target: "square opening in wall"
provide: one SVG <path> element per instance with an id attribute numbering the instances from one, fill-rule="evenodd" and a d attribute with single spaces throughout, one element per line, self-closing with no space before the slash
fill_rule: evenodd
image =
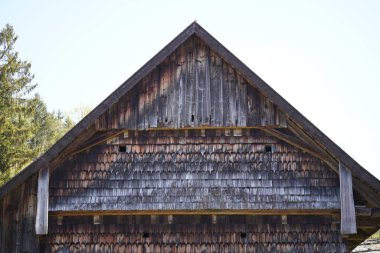
<path id="1" fill-rule="evenodd" d="M 119 152 L 121 153 L 125 153 L 126 151 L 126 146 L 119 146 Z"/>

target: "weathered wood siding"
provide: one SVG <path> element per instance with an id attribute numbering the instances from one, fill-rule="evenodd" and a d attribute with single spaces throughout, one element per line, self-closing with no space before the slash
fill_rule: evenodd
<path id="1" fill-rule="evenodd" d="M 125 95 L 95 122 L 99 130 L 123 128 L 136 129 L 144 129 L 160 127 L 174 128 L 208 126 L 249 126 L 286 125 L 285 119 L 276 106 L 251 85 L 233 68 L 211 50 L 198 37 L 193 37 L 179 47 L 176 51 Z"/>
<path id="2" fill-rule="evenodd" d="M 104 144 L 92 148 L 73 157 L 51 173 L 49 211 L 86 210 L 176 210 L 221 209 L 339 209 L 339 180 L 337 175 L 317 158 L 313 157 L 274 138 L 265 135 L 254 129 L 244 129 L 240 136 L 225 136 L 233 133 L 229 130 L 219 132 L 215 130 L 163 131 L 129 131 L 127 136 L 122 135 Z M 119 152 L 119 147 L 125 148 L 125 152 Z M 269 145 L 273 151 L 265 151 Z"/>
<path id="3" fill-rule="evenodd" d="M 145 252 L 154 253 L 170 252 L 183 253 L 209 253 L 213 252 L 226 253 L 250 253 L 275 252 L 322 253 L 347 252 L 339 232 L 339 226 L 333 225 L 332 217 L 314 216 L 288 216 L 288 224 L 281 224 L 281 216 L 218 216 L 214 225 L 210 216 L 174 216 L 172 224 L 168 224 L 166 216 L 158 216 L 157 221 L 152 224 L 151 218 L 147 216 L 104 216 L 102 224 L 96 225 L 92 224 L 92 217 L 64 217 L 62 226 L 58 226 L 53 217 L 49 222 L 50 226 L 47 242 L 49 252 L 128 252 L 141 253 Z"/>
<path id="4" fill-rule="evenodd" d="M 0 200 L 0 212 L 1 216 L 0 221 L 0 252 L 7 253 L 13 252 L 18 253 L 25 252 L 38 252 L 39 243 L 38 242 L 38 238 L 35 233 L 36 202 L 36 182 L 37 178 L 34 176 L 27 180 L 27 181 Z"/>

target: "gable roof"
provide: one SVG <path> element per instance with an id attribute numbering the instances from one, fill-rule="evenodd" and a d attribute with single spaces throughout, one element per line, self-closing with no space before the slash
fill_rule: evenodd
<path id="1" fill-rule="evenodd" d="M 45 153 L 10 180 L 0 188 L 0 199 L 35 173 L 41 169 L 48 166 L 57 157 L 81 136 L 85 135 L 90 136 L 93 132 L 91 129 L 96 119 L 100 116 L 111 106 L 115 103 L 126 93 L 130 90 L 143 78 L 162 62 L 182 44 L 193 35 L 197 36 L 225 61 L 233 67 L 248 80 L 248 82 L 270 99 L 286 116 L 293 124 L 309 136 L 308 137 L 325 150 L 335 159 L 345 164 L 351 170 L 354 182 L 354 188 L 360 188 L 362 195 L 365 191 L 369 198 L 375 206 L 380 206 L 380 181 L 361 166 L 346 153 L 307 119 L 250 69 L 204 29 L 194 21 L 181 33 L 144 65 L 134 74 L 120 86 L 65 135 Z"/>

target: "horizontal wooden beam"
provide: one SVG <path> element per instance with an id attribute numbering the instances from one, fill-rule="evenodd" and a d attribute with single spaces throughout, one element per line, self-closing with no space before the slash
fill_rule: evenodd
<path id="1" fill-rule="evenodd" d="M 380 227 L 380 218 L 376 217 L 375 218 L 371 217 L 357 217 L 356 221 L 357 223 L 357 227 L 361 229 L 365 228 L 369 228 L 376 229 Z"/>
<path id="2" fill-rule="evenodd" d="M 136 210 L 130 211 L 117 210 L 113 211 L 107 210 L 109 211 L 50 211 L 49 214 L 51 216 L 82 216 L 105 215 L 330 215 L 339 216 L 339 209 L 305 209 L 303 210 L 146 210 L 140 211 Z"/>
<path id="3" fill-rule="evenodd" d="M 364 206 L 355 206 L 355 210 L 356 216 L 372 216 L 372 208 L 371 208 Z"/>
<path id="4" fill-rule="evenodd" d="M 141 211 L 135 210 L 128 211 L 122 210 L 84 211 L 49 211 L 49 216 L 82 216 L 105 215 L 199 215 L 197 214 L 204 215 L 328 215 L 339 216 L 340 210 L 338 209 L 307 209 L 303 210 L 145 210 Z M 356 216 L 365 218 L 370 216 L 373 217 L 380 217 L 380 209 L 376 208 L 371 208 L 363 206 L 355 206 Z"/>
<path id="5" fill-rule="evenodd" d="M 364 206 L 355 206 L 355 210 L 356 216 L 367 216 L 380 218 L 380 208 L 372 208 Z"/>

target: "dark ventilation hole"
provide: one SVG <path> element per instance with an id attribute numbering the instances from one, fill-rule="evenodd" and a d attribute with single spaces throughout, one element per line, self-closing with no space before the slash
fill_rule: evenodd
<path id="1" fill-rule="evenodd" d="M 246 239 L 247 235 L 246 233 L 241 233 L 240 236 L 242 239 Z"/>
<path id="2" fill-rule="evenodd" d="M 272 152 L 272 146 L 270 145 L 266 145 L 265 148 L 265 152 Z"/>
<path id="3" fill-rule="evenodd" d="M 119 146 L 119 152 L 124 153 L 126 152 L 126 146 Z"/>
<path id="4" fill-rule="evenodd" d="M 191 122 L 194 122 L 194 115 L 191 115 Z"/>
<path id="5" fill-rule="evenodd" d="M 143 234 L 143 238 L 149 238 L 149 233 L 148 232 L 144 232 Z"/>

